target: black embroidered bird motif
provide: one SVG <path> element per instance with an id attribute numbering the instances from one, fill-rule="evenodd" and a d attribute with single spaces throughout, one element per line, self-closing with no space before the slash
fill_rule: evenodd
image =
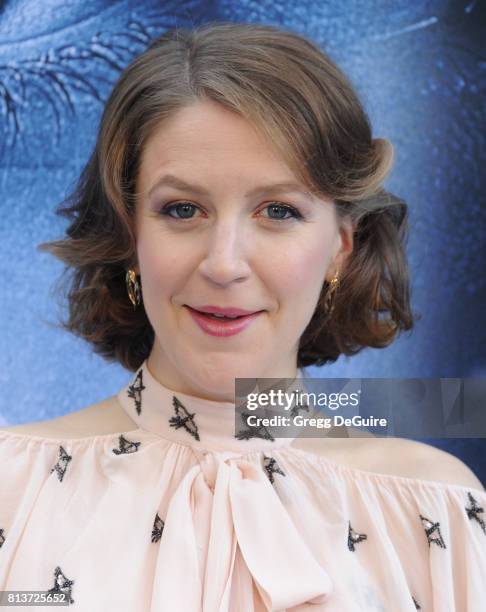
<path id="1" fill-rule="evenodd" d="M 163 530 L 165 524 L 158 514 L 157 512 L 156 515 L 152 531 L 152 536 L 151 538 L 152 542 L 158 542 L 161 538 Z"/>
<path id="2" fill-rule="evenodd" d="M 2 546 L 5 541 L 4 529 L 2 527 L 0 530 L 0 547 L 2 547 Z"/>
<path id="3" fill-rule="evenodd" d="M 127 393 L 128 397 L 134 400 L 136 411 L 139 416 L 141 412 L 142 398 L 142 391 L 146 388 L 143 384 L 143 367 L 138 373 L 132 384 L 128 386 Z"/>
<path id="4" fill-rule="evenodd" d="M 182 427 L 199 442 L 200 439 L 197 426 L 194 420 L 195 413 L 189 413 L 182 403 L 178 400 L 177 396 L 173 396 L 173 404 L 176 415 L 170 418 L 169 421 L 169 425 L 178 429 Z"/>
<path id="5" fill-rule="evenodd" d="M 252 426 L 248 427 L 248 429 L 241 429 L 235 434 L 235 438 L 242 440 L 247 440 L 253 437 L 257 437 L 262 438 L 268 440 L 274 441 L 274 437 L 270 433 L 267 428 L 263 425 L 259 425 L 258 427 Z M 247 425 L 248 421 L 247 420 L 251 414 L 246 412 L 241 412 L 241 420 Z"/>
<path id="6" fill-rule="evenodd" d="M 64 593 L 66 597 L 70 604 L 75 602 L 74 601 L 71 596 L 71 588 L 74 583 L 74 580 L 70 580 L 64 575 L 59 566 L 57 566 L 54 571 L 54 582 L 55 586 L 47 591 L 47 592 L 51 594 L 55 594 Z"/>
<path id="7" fill-rule="evenodd" d="M 263 465 L 269 479 L 272 484 L 274 484 L 274 480 L 273 473 L 280 473 L 283 477 L 287 475 L 282 471 L 277 462 L 275 458 L 263 455 Z"/>
<path id="8" fill-rule="evenodd" d="M 350 521 L 348 521 L 348 549 L 353 552 L 355 551 L 355 544 L 356 544 L 367 539 L 367 535 L 363 533 L 357 533 L 352 527 Z"/>
<path id="9" fill-rule="evenodd" d="M 120 434 L 119 439 L 119 448 L 112 449 L 113 453 L 118 455 L 122 454 L 126 454 L 138 451 L 138 447 L 140 446 L 141 442 L 130 441 Z"/>
<path id="10" fill-rule="evenodd" d="M 415 606 L 416 610 L 420 610 L 422 609 L 418 602 L 417 602 L 413 596 L 412 595 L 413 602 Z"/>
<path id="11" fill-rule="evenodd" d="M 59 448 L 59 459 L 51 470 L 51 474 L 55 470 L 57 474 L 59 481 L 62 481 L 67 468 L 68 463 L 72 460 L 72 456 L 69 455 L 61 445 Z"/>
<path id="12" fill-rule="evenodd" d="M 445 543 L 442 537 L 440 530 L 440 523 L 438 522 L 434 523 L 429 519 L 420 514 L 420 517 L 423 524 L 429 545 L 429 548 L 432 542 L 445 549 L 446 547 Z M 435 537 L 431 536 L 435 533 Z"/>
<path id="13" fill-rule="evenodd" d="M 298 415 L 300 410 L 304 410 L 308 412 L 310 411 L 309 408 L 308 404 L 303 404 L 301 405 L 296 405 L 291 408 L 290 413 L 290 417 L 292 418 Z"/>
<path id="14" fill-rule="evenodd" d="M 467 515 L 470 520 L 475 520 L 480 526 L 484 534 L 486 535 L 486 525 L 484 519 L 478 514 L 484 514 L 484 508 L 479 506 L 476 500 L 470 492 L 468 492 L 468 497 L 472 507 L 465 507 Z"/>

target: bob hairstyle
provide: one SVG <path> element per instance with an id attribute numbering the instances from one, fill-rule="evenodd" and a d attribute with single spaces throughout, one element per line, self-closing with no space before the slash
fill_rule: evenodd
<path id="1" fill-rule="evenodd" d="M 346 214 L 354 225 L 354 248 L 341 272 L 331 318 L 323 315 L 328 284 L 325 280 L 313 315 L 299 342 L 297 368 L 334 362 L 341 354 L 352 355 L 366 347 L 386 347 L 402 331 L 414 327 L 405 248 L 408 217 L 406 202 L 384 190 L 383 182 L 393 163 L 393 147 L 387 139 L 372 139 L 370 121 L 348 79 L 325 53 L 303 36 L 268 25 L 218 22 L 187 29 L 172 28 L 158 38 L 122 72 L 105 106 L 98 131 L 97 143 L 71 194 L 59 206 L 55 213 L 71 220 L 64 239 L 38 244 L 38 250 L 50 252 L 66 264 L 61 280 L 71 271 L 67 287 L 69 318 L 59 326 L 90 342 L 96 353 L 135 372 L 152 349 L 155 334 L 143 307 L 134 310 L 126 291 L 125 276 L 127 268 L 136 263 L 136 239 L 134 228 L 135 187 L 143 147 L 152 131 L 180 109 L 199 100 L 210 99 L 243 116 L 272 143 L 293 172 L 315 195 L 333 199 L 340 222 Z"/>

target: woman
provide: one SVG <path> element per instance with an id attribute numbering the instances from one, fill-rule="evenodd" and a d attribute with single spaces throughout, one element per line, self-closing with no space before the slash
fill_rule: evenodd
<path id="1" fill-rule="evenodd" d="M 166 33 L 124 71 L 106 104 L 94 152 L 63 214 L 72 220 L 65 239 L 41 245 L 73 268 L 66 328 L 89 341 L 97 353 L 133 372 L 132 380 L 112 398 L 54 420 L 5 428 L 1 432 L 0 587 L 5 590 L 43 590 L 82 610 L 238 611 L 291 610 L 473 611 L 483 609 L 486 572 L 485 490 L 473 473 L 455 457 L 424 444 L 397 439 L 275 437 L 270 429 L 244 433 L 235 427 L 235 378 L 284 378 L 300 389 L 306 365 L 322 365 L 370 346 L 384 347 L 413 326 L 404 247 L 407 219 L 405 203 L 384 191 L 382 184 L 393 160 L 389 142 L 372 138 L 369 120 L 345 75 L 313 44 L 300 36 L 267 26 L 220 23 Z"/>

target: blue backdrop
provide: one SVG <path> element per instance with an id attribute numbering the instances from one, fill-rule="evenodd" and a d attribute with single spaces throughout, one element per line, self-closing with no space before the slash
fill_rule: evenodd
<path id="1" fill-rule="evenodd" d="M 486 296 L 486 209 L 484 205 L 485 107 L 484 102 L 486 66 L 486 9 L 480 2 L 378 2 L 260 1 L 181 2 L 74 0 L 68 3 L 57 0 L 0 0 L 0 246 L 2 349 L 0 356 L 0 423 L 21 423 L 53 417 L 79 409 L 115 393 L 131 376 L 122 367 L 104 362 L 81 341 L 50 326 L 60 312 L 53 290 L 63 266 L 47 254 L 36 252 L 36 244 L 61 236 L 65 222 L 54 216 L 54 209 L 71 189 L 92 148 L 103 104 L 123 67 L 155 37 L 173 25 L 186 26 L 216 20 L 277 24 L 312 38 L 344 69 L 356 86 L 373 123 L 375 137 L 388 137 L 395 146 L 395 166 L 384 186 L 407 201 L 411 211 L 409 250 L 414 308 L 423 316 L 413 333 L 384 350 L 369 349 L 350 359 L 342 358 L 329 367 L 307 369 L 312 377 L 449 377 L 486 376 L 486 328 L 484 324 Z M 486 439 L 462 440 L 429 440 L 463 458 L 486 483 Z"/>

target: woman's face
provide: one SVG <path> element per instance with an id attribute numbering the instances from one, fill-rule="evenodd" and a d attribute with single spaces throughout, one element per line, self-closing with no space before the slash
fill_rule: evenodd
<path id="1" fill-rule="evenodd" d="M 134 268 L 141 276 L 143 303 L 157 338 L 147 364 L 153 374 L 170 388 L 216 401 L 234 401 L 234 378 L 295 377 L 299 340 L 313 314 L 325 278 L 330 279 L 352 247 L 352 231 L 348 223 L 339 229 L 333 203 L 310 195 L 272 148 L 243 117 L 214 102 L 204 101 L 184 108 L 152 133 L 144 149 L 137 184 L 136 228 L 138 265 Z M 216 336 L 205 331 L 197 324 L 188 306 L 196 308 L 209 305 L 261 311 L 245 329 L 233 335 Z M 279 183 L 296 183 L 295 187 L 271 187 Z"/>

